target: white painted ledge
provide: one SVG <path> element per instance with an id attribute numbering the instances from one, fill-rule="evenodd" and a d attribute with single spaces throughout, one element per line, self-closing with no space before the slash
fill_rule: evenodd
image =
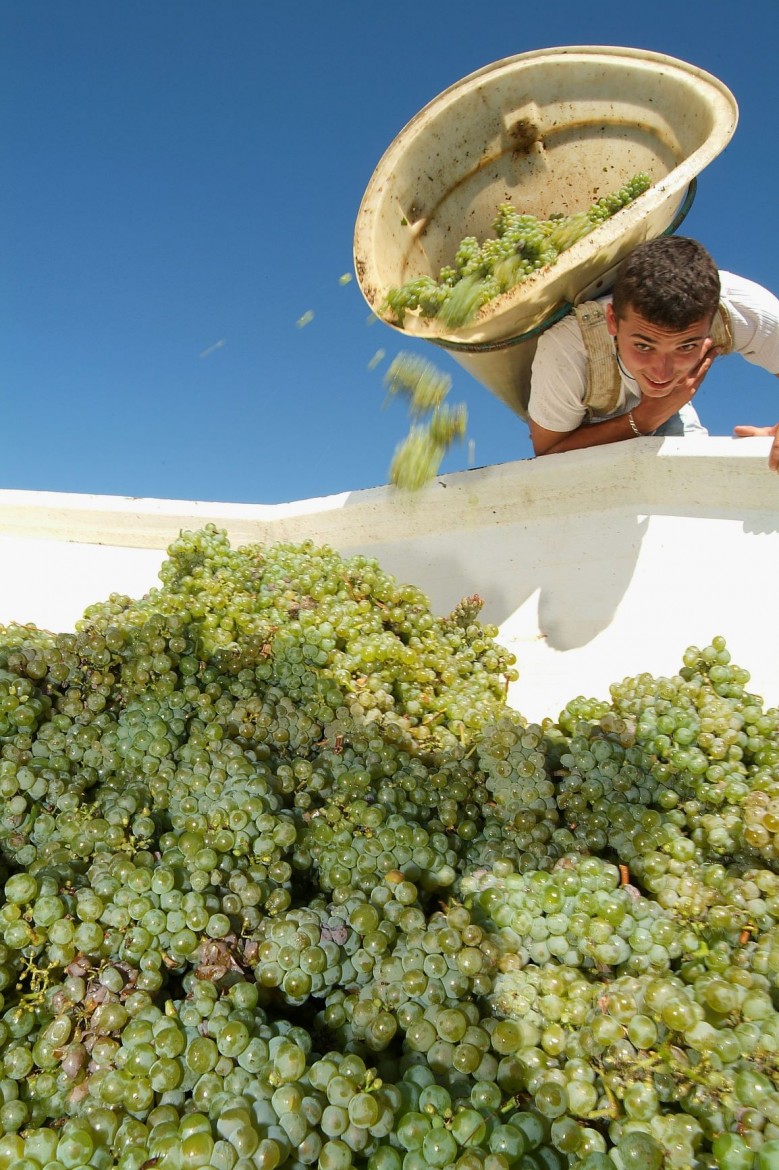
<path id="1" fill-rule="evenodd" d="M 674 673 L 688 643 L 706 644 L 717 633 L 725 636 L 735 660 L 752 672 L 752 689 L 779 705 L 779 638 L 776 615 L 779 586 L 779 477 L 767 471 L 768 439 L 650 439 L 489 467 L 442 477 L 414 496 L 383 487 L 276 505 L 213 503 L 0 490 L 0 622 L 30 622 L 52 629 L 70 629 L 87 605 L 114 592 L 140 595 L 153 585 L 166 548 L 179 532 L 213 522 L 228 531 L 233 545 L 311 539 L 347 554 L 362 552 L 375 557 L 387 571 L 426 590 L 437 613 L 446 613 L 464 595 L 478 592 L 486 599 L 482 618 L 500 625 L 502 642 L 516 653 L 521 676 L 509 699 L 532 720 L 557 714 L 566 701 L 579 694 L 607 697 L 609 684 L 636 672 Z"/>

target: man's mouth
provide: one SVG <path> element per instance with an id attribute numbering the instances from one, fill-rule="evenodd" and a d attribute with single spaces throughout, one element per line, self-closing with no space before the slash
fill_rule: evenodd
<path id="1" fill-rule="evenodd" d="M 668 389 L 673 385 L 673 378 L 662 381 L 656 381 L 645 375 L 645 380 L 650 387 L 656 390 Z"/>

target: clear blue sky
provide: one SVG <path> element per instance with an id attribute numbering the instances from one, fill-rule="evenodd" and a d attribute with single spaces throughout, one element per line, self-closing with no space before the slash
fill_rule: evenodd
<path id="1" fill-rule="evenodd" d="M 405 340 L 382 323 L 371 324 L 356 282 L 338 284 L 351 265 L 354 221 L 362 194 L 383 151 L 408 120 L 440 91 L 481 66 L 513 54 L 555 45 L 606 44 L 648 48 L 684 59 L 716 75 L 734 91 L 741 119 L 732 143 L 700 176 L 698 196 L 682 230 L 706 243 L 719 265 L 778 290 L 776 121 L 779 111 L 778 0 L 758 0 L 737 6 L 717 0 L 662 0 L 641 4 L 444 2 L 403 5 L 347 0 L 272 4 L 259 0 L 1 0 L 0 5 L 0 83 L 3 177 L 0 190 L 2 252 L 0 488 L 273 503 L 384 484 L 393 449 L 408 427 L 401 404 L 383 410 L 382 371 L 400 348 L 425 354 L 454 376 L 450 399 L 468 404 L 475 466 L 526 458 L 531 453 L 525 425 L 440 350 Z M 735 357 L 717 365 L 696 400 L 711 433 L 729 434 L 736 423 L 769 424 L 779 420 L 777 380 Z M 468 446 L 454 448 L 444 470 L 468 467 Z M 388 354 L 372 372 L 368 364 L 379 347 Z M 309 310 L 316 315 L 305 329 L 295 324 Z"/>

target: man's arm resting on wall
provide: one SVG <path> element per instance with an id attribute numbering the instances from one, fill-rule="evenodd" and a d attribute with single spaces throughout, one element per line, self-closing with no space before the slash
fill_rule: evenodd
<path id="1" fill-rule="evenodd" d="M 532 444 L 536 456 L 569 451 L 607 444 L 637 437 L 630 424 L 628 413 L 599 423 L 582 424 L 571 432 L 559 432 L 546 429 L 530 419 L 529 424 Z M 632 416 L 638 429 L 643 430 L 634 410 Z"/>
<path id="2" fill-rule="evenodd" d="M 570 432 L 559 432 L 548 430 L 530 419 L 530 434 L 536 456 L 586 448 L 643 436 L 649 436 L 691 399 L 694 393 L 686 385 L 665 397 L 644 399 L 628 413 L 596 423 L 583 423 Z"/>

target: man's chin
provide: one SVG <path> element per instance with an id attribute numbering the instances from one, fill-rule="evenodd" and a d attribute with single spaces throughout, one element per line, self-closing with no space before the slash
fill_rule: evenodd
<path id="1" fill-rule="evenodd" d="M 644 396 L 654 398 L 662 398 L 666 397 L 674 390 L 676 383 L 672 382 L 664 386 L 658 386 L 644 381 L 642 385 L 642 391 Z"/>

